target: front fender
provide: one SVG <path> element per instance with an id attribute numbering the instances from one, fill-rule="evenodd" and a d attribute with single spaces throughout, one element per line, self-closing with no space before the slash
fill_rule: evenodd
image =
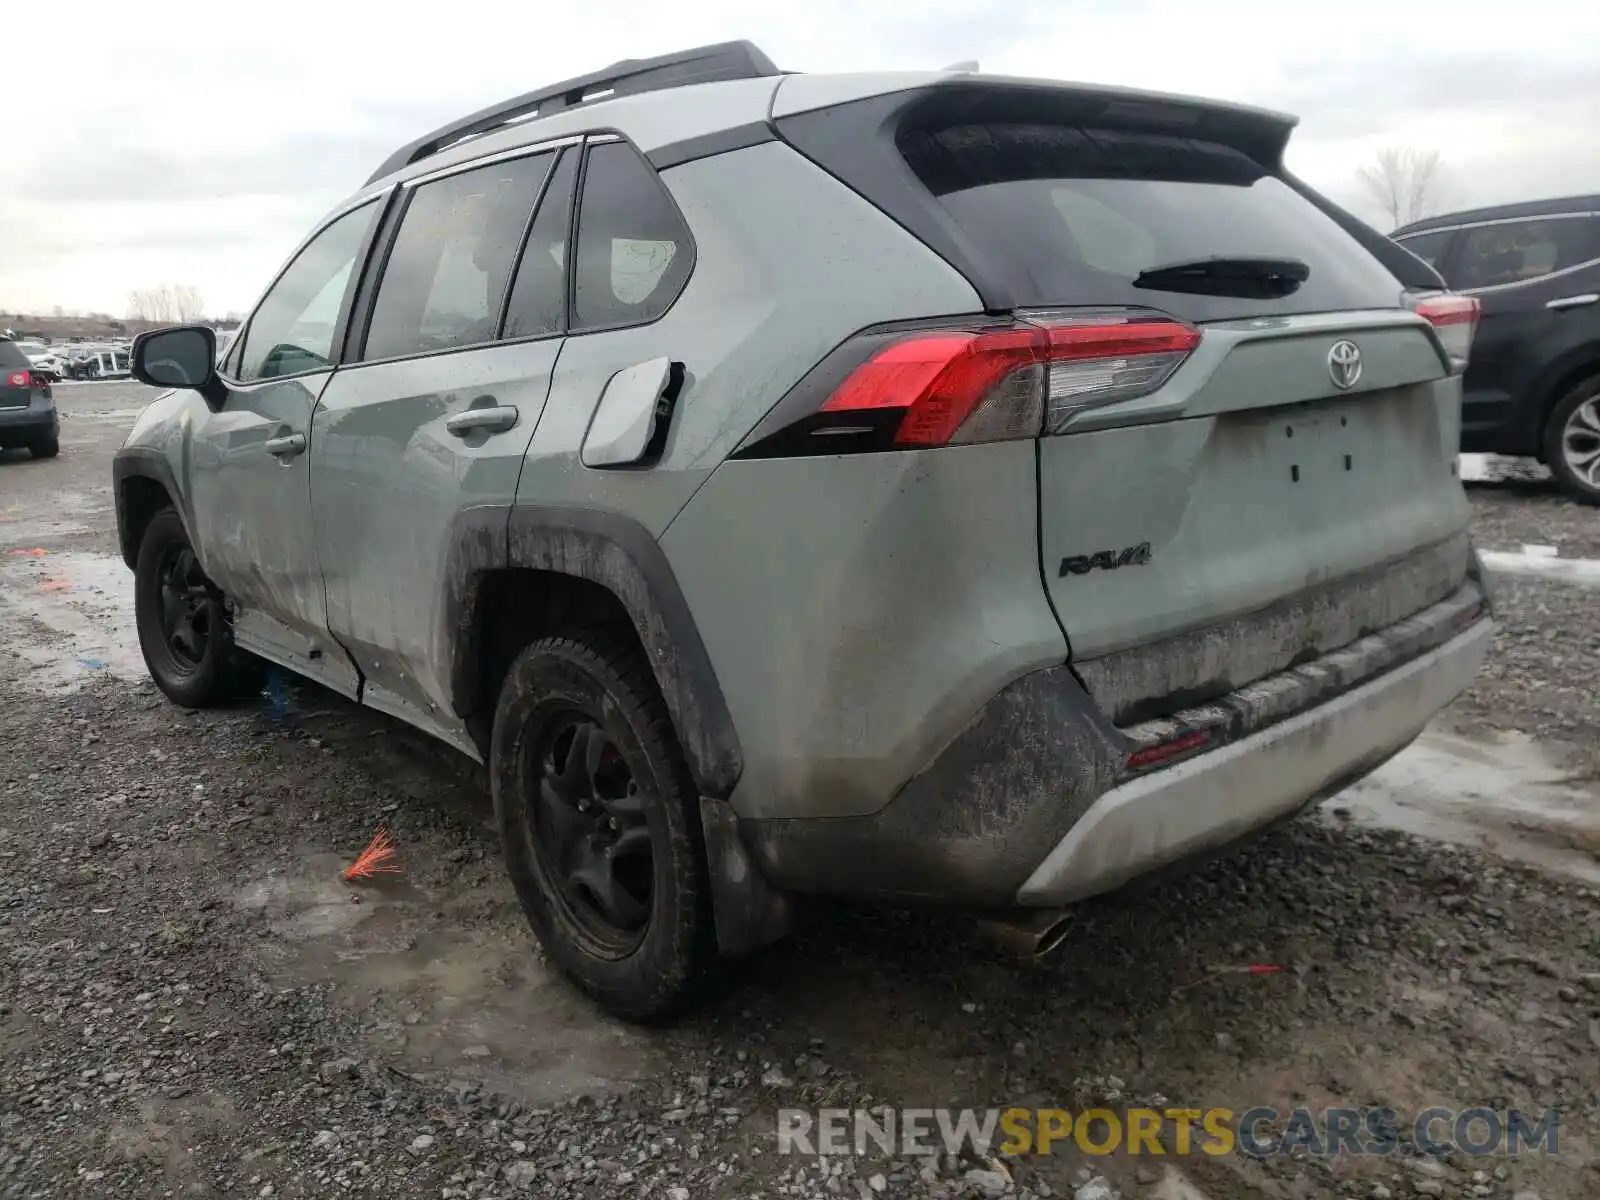
<path id="1" fill-rule="evenodd" d="M 130 509 L 127 481 L 134 478 L 148 479 L 162 487 L 179 513 L 191 544 L 199 552 L 187 483 L 186 448 L 193 424 L 189 405 L 194 394 L 171 389 L 158 395 L 140 412 L 122 447 L 114 454 L 112 467 L 113 489 L 120 553 L 130 569 L 135 566 L 142 529 L 138 514 Z"/>

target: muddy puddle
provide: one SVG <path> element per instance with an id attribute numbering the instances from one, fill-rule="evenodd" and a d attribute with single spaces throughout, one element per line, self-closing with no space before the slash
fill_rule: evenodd
<path id="1" fill-rule="evenodd" d="M 35 537 L 0 550 L 0 651 L 21 661 L 20 683 L 45 694 L 68 691 L 102 672 L 130 680 L 144 679 L 145 671 L 139 650 L 133 609 L 132 576 L 119 558 L 89 553 L 53 551 L 33 543 L 44 539 Z"/>
<path id="2" fill-rule="evenodd" d="M 1429 730 L 1410 748 L 1378 771 L 1322 805 L 1324 815 L 1343 808 L 1356 821 L 1473 847 L 1594 884 L 1600 884 L 1600 783 L 1566 773 L 1547 750 L 1522 734 L 1506 733 L 1493 739 Z"/>
<path id="3" fill-rule="evenodd" d="M 234 898 L 235 906 L 262 919 L 270 936 L 260 943 L 265 965 L 284 978 L 334 980 L 342 1003 L 364 1012 L 370 1053 L 420 1079 L 443 1086 L 479 1086 L 536 1107 L 576 1096 L 613 1094 L 662 1068 L 660 1053 L 647 1035 L 610 1020 L 586 1002 L 540 961 L 531 935 L 521 920 L 485 919 L 483 888 L 427 889 L 401 878 L 355 887 L 341 880 L 342 860 L 321 853 L 307 856 L 291 873 L 277 873 L 247 884 Z"/>

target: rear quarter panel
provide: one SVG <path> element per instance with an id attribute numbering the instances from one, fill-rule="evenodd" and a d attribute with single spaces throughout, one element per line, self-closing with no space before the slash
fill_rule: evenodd
<path id="1" fill-rule="evenodd" d="M 562 347 L 548 404 L 535 432 L 517 495 L 518 504 L 574 504 L 630 517 L 658 536 L 710 474 L 807 370 L 858 329 L 873 323 L 978 309 L 977 294 L 960 275 L 876 209 L 780 142 L 768 143 L 675 166 L 660 175 L 690 226 L 695 243 L 696 263 L 684 291 L 663 318 L 644 326 L 570 335 Z M 578 455 L 603 388 L 614 373 L 660 355 L 684 364 L 685 376 L 659 462 L 648 470 L 587 468 Z M 754 565 L 729 564 L 730 575 Z"/>

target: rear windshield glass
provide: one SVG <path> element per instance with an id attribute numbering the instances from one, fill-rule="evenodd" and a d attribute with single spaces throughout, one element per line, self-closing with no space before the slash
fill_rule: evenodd
<path id="1" fill-rule="evenodd" d="M 31 364 L 26 355 L 13 343 L 7 340 L 0 340 L 0 369 L 11 371 L 30 368 Z"/>
<path id="2" fill-rule="evenodd" d="M 970 239 L 1001 264 L 1020 305 L 1130 305 L 1159 308 L 1196 321 L 1400 305 L 1402 287 L 1376 259 L 1292 187 L 1237 151 L 1216 143 L 1178 136 L 1084 128 L 1057 124 L 990 123 L 903 130 L 897 139 L 902 156 Z M 1310 268 L 1306 280 L 1289 295 L 1265 298 L 1189 294 L 1134 283 L 1142 271 L 1213 257 L 1294 259 Z"/>

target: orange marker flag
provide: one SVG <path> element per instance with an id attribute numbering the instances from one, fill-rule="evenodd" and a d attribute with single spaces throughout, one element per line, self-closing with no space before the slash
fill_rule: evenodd
<path id="1" fill-rule="evenodd" d="M 355 861 L 343 873 L 343 878 L 347 881 L 371 879 L 376 874 L 400 874 L 400 868 L 394 861 L 397 851 L 389 832 L 381 829 Z"/>

